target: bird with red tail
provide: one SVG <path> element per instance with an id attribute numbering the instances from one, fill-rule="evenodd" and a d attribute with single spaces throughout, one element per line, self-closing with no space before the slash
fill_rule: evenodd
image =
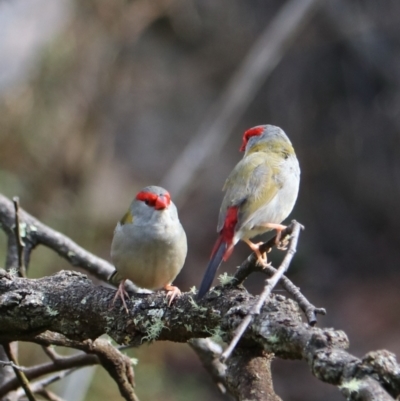
<path id="1" fill-rule="evenodd" d="M 223 188 L 225 195 L 221 205 L 217 230 L 219 235 L 215 245 L 198 293 L 197 299 L 203 298 L 210 288 L 218 268 L 222 262 L 227 260 L 232 253 L 234 247 L 239 240 L 246 242 L 255 254 L 262 265 L 267 266 L 266 256 L 259 251 L 259 244 L 252 243 L 250 239 L 273 229 L 277 231 L 277 243 L 279 243 L 280 234 L 286 227 L 280 223 L 291 213 L 297 198 L 300 179 L 300 167 L 294 149 L 288 137 L 281 128 L 271 125 L 262 125 L 251 128 L 244 133 L 242 145 L 240 150 L 245 152 L 243 158 L 235 167 L 227 179 Z"/>

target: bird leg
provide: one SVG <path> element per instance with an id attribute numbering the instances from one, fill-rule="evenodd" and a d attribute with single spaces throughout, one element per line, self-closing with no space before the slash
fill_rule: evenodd
<path id="1" fill-rule="evenodd" d="M 118 297 L 118 295 L 121 299 L 123 304 L 127 314 L 129 312 L 126 304 L 125 297 L 129 298 L 129 295 L 125 289 L 125 283 L 126 279 L 123 279 L 120 283 L 117 290 L 112 302 L 112 307 Z"/>
<path id="2" fill-rule="evenodd" d="M 266 224 L 262 226 L 267 228 L 274 229 L 275 229 L 277 233 L 276 235 L 275 242 L 276 247 L 281 250 L 285 250 L 287 249 L 286 247 L 287 243 L 282 242 L 282 245 L 281 242 L 281 234 L 284 229 L 287 227 L 281 224 L 269 223 Z"/>
<path id="3" fill-rule="evenodd" d="M 176 297 L 181 295 L 181 292 L 179 288 L 170 284 L 166 284 L 163 288 L 167 291 L 167 300 L 169 297 L 168 306 L 170 306 L 172 302 L 175 298 Z"/>
<path id="4" fill-rule="evenodd" d="M 263 266 L 265 267 L 268 266 L 266 253 L 265 251 L 262 255 L 259 249 L 260 245 L 264 243 L 262 242 L 260 242 L 256 244 L 247 239 L 243 239 L 244 242 L 248 244 L 248 245 L 251 249 L 256 255 L 259 263 Z"/>
<path id="5" fill-rule="evenodd" d="M 272 223 L 268 223 L 262 226 L 264 227 L 276 230 L 277 234 L 276 233 L 275 243 L 278 249 L 282 250 L 286 250 L 285 244 L 281 244 L 281 234 L 284 229 L 286 229 L 286 226 L 279 224 Z M 267 262 L 267 256 L 265 252 L 262 255 L 259 249 L 260 245 L 264 242 L 260 242 L 256 244 L 247 239 L 243 239 L 243 241 L 247 243 L 253 252 L 255 253 L 260 264 L 265 267 L 269 265 Z"/>

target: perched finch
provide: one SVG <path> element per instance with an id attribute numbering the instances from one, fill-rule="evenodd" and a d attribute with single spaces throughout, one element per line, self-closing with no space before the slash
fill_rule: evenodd
<path id="1" fill-rule="evenodd" d="M 297 199 L 300 177 L 300 167 L 294 149 L 288 137 L 281 128 L 270 125 L 264 125 L 251 128 L 244 133 L 242 146 L 240 150 L 245 152 L 243 159 L 236 165 L 226 181 L 223 189 L 225 193 L 220 210 L 217 231 L 219 236 L 213 249 L 210 260 L 199 290 L 198 296 L 200 300 L 210 288 L 216 272 L 222 261 L 226 261 L 231 254 L 236 243 L 240 240 L 246 242 L 255 253 L 262 264 L 266 265 L 266 257 L 259 252 L 259 244 L 255 244 L 249 239 L 273 229 L 277 230 L 277 242 L 279 242 L 280 233 L 286 227 L 280 224 L 291 212 Z"/>
<path id="2" fill-rule="evenodd" d="M 187 241 L 185 232 L 179 220 L 176 205 L 171 201 L 169 192 L 158 186 L 149 186 L 142 189 L 136 196 L 126 213 L 118 223 L 115 229 L 111 249 L 111 257 L 116 269 L 110 278 L 112 282 L 121 282 L 114 298 L 113 303 L 119 295 L 126 310 L 128 309 L 124 298 L 128 295 L 124 287 L 127 278 L 140 287 L 148 289 L 158 289 L 163 288 L 168 291 L 169 306 L 174 298 L 181 293 L 179 289 L 171 284 L 182 268 L 187 254 Z"/>

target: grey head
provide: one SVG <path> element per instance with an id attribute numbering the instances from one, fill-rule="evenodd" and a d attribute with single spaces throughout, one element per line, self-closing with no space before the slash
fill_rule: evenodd
<path id="1" fill-rule="evenodd" d="M 135 221 L 135 224 L 140 223 L 148 223 L 151 221 L 155 222 L 157 220 L 161 218 L 165 211 L 168 211 L 171 218 L 178 219 L 177 209 L 171 199 L 169 192 L 164 188 L 157 186 L 147 186 L 139 191 L 135 198 L 132 202 L 127 213 L 123 217 L 120 222 L 121 225 Z"/>
<path id="2" fill-rule="evenodd" d="M 249 129 L 244 133 L 242 145 L 240 149 L 242 151 L 246 151 L 246 152 L 257 144 L 263 142 L 269 142 L 282 141 L 286 142 L 291 146 L 291 142 L 285 132 L 279 127 L 272 125 L 260 125 Z"/>

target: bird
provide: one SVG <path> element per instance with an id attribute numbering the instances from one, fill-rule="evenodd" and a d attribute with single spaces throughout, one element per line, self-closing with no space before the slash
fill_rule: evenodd
<path id="1" fill-rule="evenodd" d="M 259 125 L 245 131 L 240 151 L 244 152 L 243 158 L 234 168 L 228 177 L 223 188 L 225 194 L 220 209 L 217 229 L 218 237 L 211 254 L 210 260 L 200 286 L 197 298 L 202 299 L 210 288 L 216 272 L 222 261 L 226 261 L 232 253 L 235 245 L 240 239 L 248 244 L 261 263 L 266 266 L 266 256 L 261 254 L 259 250 L 260 243 L 256 244 L 249 239 L 273 229 L 277 231 L 276 243 L 279 244 L 281 231 L 286 228 L 281 222 L 290 214 L 294 206 L 298 195 L 300 179 L 300 167 L 292 143 L 281 128 L 271 125 Z"/>
<path id="2" fill-rule="evenodd" d="M 182 269 L 187 255 L 187 241 L 186 234 L 179 220 L 177 208 L 171 200 L 171 196 L 167 190 L 158 186 L 148 186 L 140 190 L 130 205 L 128 210 L 118 223 L 115 229 L 111 247 L 111 259 L 116 269 L 109 279 L 112 283 L 120 283 L 112 302 L 113 306 L 116 299 L 120 297 L 125 308 L 128 313 L 125 297 L 129 297 L 124 287 L 126 279 L 130 280 L 139 287 L 154 290 L 163 288 L 167 291 L 168 305 L 170 306 L 175 297 L 179 296 L 181 292 L 178 287 L 172 285 L 173 281 Z"/>

